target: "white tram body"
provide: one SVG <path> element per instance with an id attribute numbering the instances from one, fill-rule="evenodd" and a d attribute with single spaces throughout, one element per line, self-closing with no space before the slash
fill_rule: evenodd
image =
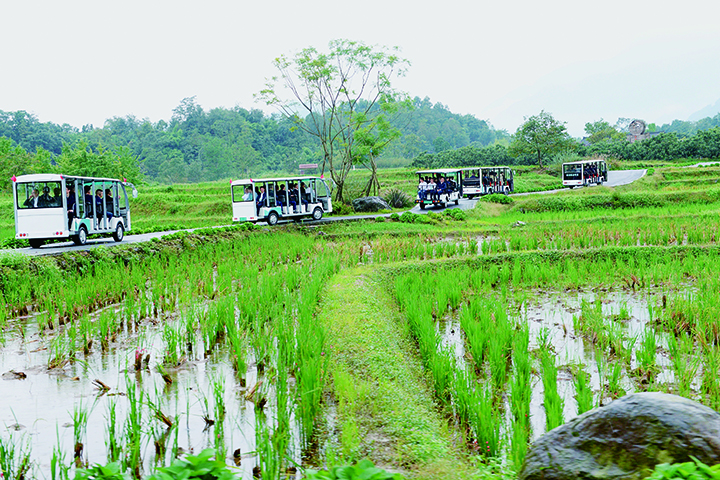
<path id="1" fill-rule="evenodd" d="M 508 195 L 514 192 L 514 172 L 510 167 L 504 166 L 496 166 L 492 167 L 467 167 L 463 168 L 462 191 L 464 196 L 471 199 L 475 197 L 489 194 L 498 193 Z"/>
<path id="2" fill-rule="evenodd" d="M 280 220 L 297 220 L 310 217 L 315 220 L 320 220 L 325 213 L 332 213 L 331 189 L 322 177 L 306 176 L 261 179 L 246 179 L 231 181 L 231 198 L 233 209 L 233 222 L 251 222 L 264 221 L 271 225 L 275 225 Z"/>
<path id="3" fill-rule="evenodd" d="M 138 196 L 133 185 L 116 179 L 72 176 L 56 174 L 32 174 L 13 177 L 14 212 L 15 218 L 15 238 L 27 240 L 33 248 L 38 248 L 49 239 L 70 239 L 78 245 L 85 245 L 88 235 L 99 234 L 111 234 L 117 242 L 122 240 L 126 231 L 131 231 L 130 206 L 125 186 L 133 187 L 133 195 Z"/>
<path id="4" fill-rule="evenodd" d="M 419 182 L 416 203 L 422 209 L 428 206 L 445 207 L 451 203 L 458 204 L 463 194 L 462 177 L 463 173 L 461 169 L 454 168 L 445 168 L 443 169 L 422 170 L 416 172 Z M 443 180 L 442 187 L 438 189 L 441 177 Z M 431 180 L 431 183 L 427 183 L 426 180 Z"/>
<path id="5" fill-rule="evenodd" d="M 594 159 L 590 160 L 563 163 L 562 168 L 562 178 L 564 187 L 569 187 L 595 185 L 600 185 L 607 181 L 608 170 L 606 162 L 601 159 Z"/>

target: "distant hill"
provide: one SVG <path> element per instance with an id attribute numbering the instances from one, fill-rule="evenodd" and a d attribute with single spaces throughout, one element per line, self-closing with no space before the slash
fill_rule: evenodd
<path id="1" fill-rule="evenodd" d="M 713 117 L 720 113 L 720 98 L 713 105 L 709 105 L 698 111 L 694 113 L 688 117 L 688 121 L 697 121 L 709 117 Z"/>

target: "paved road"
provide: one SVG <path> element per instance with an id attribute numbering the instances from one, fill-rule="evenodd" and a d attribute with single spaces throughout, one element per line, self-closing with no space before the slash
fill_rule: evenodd
<path id="1" fill-rule="evenodd" d="M 117 243 L 111 238 L 89 239 L 85 246 L 76 246 L 72 242 L 56 243 L 44 246 L 39 249 L 26 248 L 9 250 L 0 250 L 0 253 L 9 252 L 19 252 L 24 254 L 37 256 L 57 254 L 70 251 L 84 251 L 101 245 L 110 246 L 147 241 L 177 232 L 171 231 L 159 232 L 136 235 L 129 234 L 125 236 L 123 242 Z M 645 175 L 646 170 L 625 170 L 623 171 L 609 171 L 606 186 L 617 186 L 631 183 Z M 349 221 L 379 217 L 388 217 L 392 214 L 369 214 L 338 217 L 326 217 L 318 222 L 309 222 L 309 224 L 330 223 Z M 459 208 L 466 210 L 474 208 L 479 199 L 461 199 L 458 205 L 450 204 L 447 209 Z M 430 208 L 423 210 L 416 206 L 408 211 L 418 214 L 422 214 L 432 211 L 442 211 L 442 209 Z M 549 191 L 513 194 L 519 196 L 539 193 L 544 194 L 563 191 L 563 189 Z M 262 221 L 258 225 L 265 225 Z M 196 229 L 188 229 L 192 231 Z"/>
<path id="2" fill-rule="evenodd" d="M 622 170 L 608 171 L 608 181 L 604 183 L 604 186 L 613 187 L 629 184 L 643 177 L 647 172 L 646 168 L 641 170 Z M 540 192 L 529 192 L 512 194 L 512 196 L 522 196 L 536 194 L 546 194 L 566 191 L 568 190 L 564 188 L 562 189 L 549 190 Z M 592 187 L 574 187 L 577 188 L 593 188 Z"/>
<path id="3" fill-rule="evenodd" d="M 643 177 L 648 171 L 644 169 L 642 170 L 612 170 L 608 171 L 608 180 L 604 185 L 612 187 L 619 186 L 629 184 Z"/>

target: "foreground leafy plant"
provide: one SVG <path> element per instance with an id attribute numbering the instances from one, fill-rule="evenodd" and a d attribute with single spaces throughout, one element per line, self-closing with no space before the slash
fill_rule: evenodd
<path id="1" fill-rule="evenodd" d="M 691 455 L 693 461 L 689 462 L 670 464 L 667 463 L 656 465 L 655 469 L 651 475 L 646 479 L 653 480 L 663 480 L 686 479 L 700 480 L 711 479 L 720 479 L 720 465 L 716 465 L 712 467 L 705 464 Z"/>
<path id="2" fill-rule="evenodd" d="M 392 474 L 375 466 L 372 461 L 365 459 L 352 466 L 337 466 L 330 469 L 329 471 L 325 470 L 319 471 L 307 470 L 305 479 L 309 480 L 400 480 L 404 477 L 398 473 Z"/>
<path id="3" fill-rule="evenodd" d="M 75 480 L 126 480 L 130 478 L 130 475 L 123 473 L 122 467 L 120 462 L 114 462 L 103 466 L 98 464 L 86 469 L 80 469 L 76 470 Z"/>
<path id="4" fill-rule="evenodd" d="M 199 479 L 204 480 L 233 480 L 238 478 L 222 460 L 214 459 L 215 451 L 212 449 L 206 449 L 196 456 L 188 455 L 182 459 L 176 459 L 170 466 L 161 468 L 151 477 L 151 480 Z"/>

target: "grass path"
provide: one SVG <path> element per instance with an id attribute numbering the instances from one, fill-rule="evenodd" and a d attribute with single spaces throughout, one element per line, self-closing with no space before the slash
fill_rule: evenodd
<path id="1" fill-rule="evenodd" d="M 330 429 L 327 441 L 338 462 L 353 462 L 368 457 L 383 468 L 404 473 L 412 478 L 469 478 L 477 471 L 463 457 L 461 443 L 433 402 L 416 349 L 393 299 L 375 278 L 368 267 L 357 267 L 340 273 L 332 278 L 322 300 L 319 319 L 326 328 L 330 370 L 336 419 Z"/>

